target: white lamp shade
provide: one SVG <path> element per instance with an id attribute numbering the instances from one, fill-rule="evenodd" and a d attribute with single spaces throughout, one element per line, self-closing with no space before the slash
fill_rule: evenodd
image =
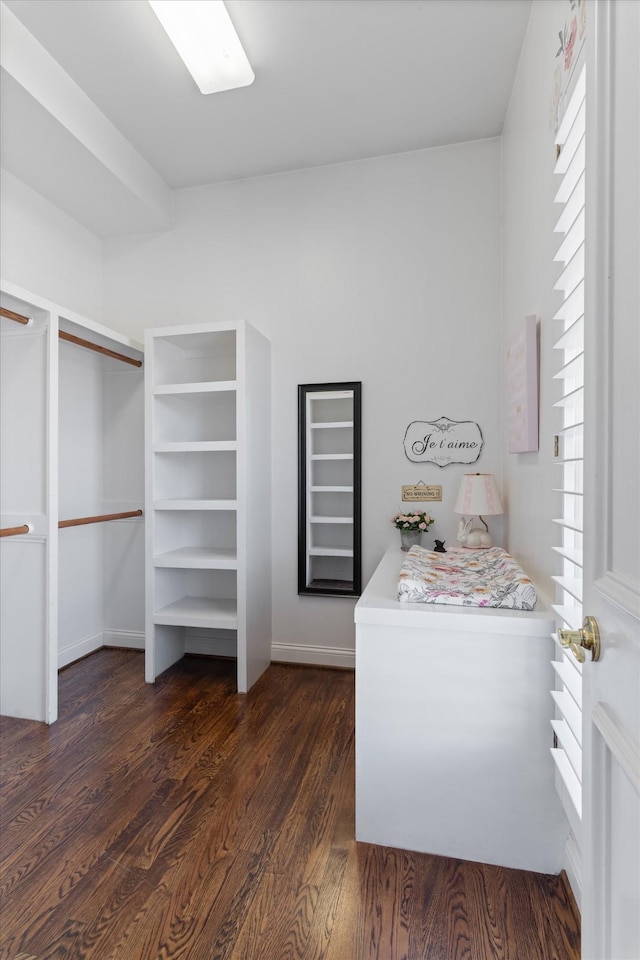
<path id="1" fill-rule="evenodd" d="M 455 513 L 468 516 L 485 516 L 503 514 L 503 507 L 493 474 L 465 474 L 462 480 L 454 508 Z"/>

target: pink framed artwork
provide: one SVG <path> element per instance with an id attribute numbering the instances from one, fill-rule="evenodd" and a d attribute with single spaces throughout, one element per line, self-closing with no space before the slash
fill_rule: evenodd
<path id="1" fill-rule="evenodd" d="M 538 365 L 537 316 L 526 316 L 523 333 L 507 348 L 506 359 L 506 393 L 508 441 L 508 449 L 510 453 L 536 452 L 539 448 L 538 419 Z"/>

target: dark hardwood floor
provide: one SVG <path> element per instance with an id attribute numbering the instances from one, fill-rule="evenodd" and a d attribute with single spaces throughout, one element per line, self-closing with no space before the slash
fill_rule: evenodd
<path id="1" fill-rule="evenodd" d="M 187 657 L 152 685 L 144 685 L 142 654 L 104 649 L 60 673 L 60 720 L 50 727 L 27 721 L 2 719 L 1 893 L 0 958 L 49 960 L 219 960 L 422 960 L 576 960 L 579 956 L 579 926 L 561 879 L 354 842 L 354 677 L 350 672 L 272 665 L 247 697 L 234 694 L 234 663 Z"/>

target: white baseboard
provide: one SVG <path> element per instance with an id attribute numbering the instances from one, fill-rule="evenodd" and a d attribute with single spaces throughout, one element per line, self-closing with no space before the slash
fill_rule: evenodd
<path id="1" fill-rule="evenodd" d="M 304 664 L 351 669 L 355 669 L 355 651 L 338 648 L 293 644 L 274 643 L 271 649 L 271 658 L 273 662 Z M 145 649 L 145 634 L 141 631 L 131 631 L 112 629 L 106 630 L 84 638 L 60 650 L 58 654 L 58 665 L 59 669 L 103 647 L 115 647 L 141 650 Z M 237 649 L 235 637 L 207 636 L 201 631 L 197 634 L 186 633 L 185 642 L 185 652 L 195 654 L 214 656 L 235 657 Z M 567 868 L 568 874 L 573 885 L 573 877 Z"/>
<path id="2" fill-rule="evenodd" d="M 103 645 L 106 647 L 118 647 L 130 649 L 141 650 L 145 650 L 145 634 L 141 631 L 132 631 L 105 629 L 103 636 Z"/>
<path id="3" fill-rule="evenodd" d="M 581 853 L 574 835 L 571 832 L 565 843 L 564 852 L 564 861 L 563 865 L 566 873 L 578 908 L 581 909 Z"/>
<path id="4" fill-rule="evenodd" d="M 338 648 L 312 646 L 295 644 L 272 643 L 271 656 L 273 662 L 295 663 L 353 669 L 355 668 L 355 651 Z"/>
<path id="5" fill-rule="evenodd" d="M 103 646 L 103 632 L 100 631 L 96 633 L 80 639 L 58 650 L 58 670 L 81 658 L 99 649 Z"/>
<path id="6" fill-rule="evenodd" d="M 235 636 L 226 638 L 222 637 L 210 636 L 203 635 L 205 631 L 201 631 L 199 635 L 190 634 L 187 632 L 185 638 L 185 653 L 212 656 L 228 657 L 235 658 L 237 654 L 237 646 Z"/>

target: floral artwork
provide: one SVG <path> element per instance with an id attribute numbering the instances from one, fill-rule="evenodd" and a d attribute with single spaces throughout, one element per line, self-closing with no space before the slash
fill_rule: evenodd
<path id="1" fill-rule="evenodd" d="M 564 30 L 559 33 L 560 45 L 556 57 L 563 55 L 564 65 L 565 72 L 570 69 L 572 61 L 574 48 L 577 35 L 577 19 L 575 15 L 569 23 L 565 23 Z M 575 4 L 579 1 L 575 0 Z"/>
<path id="2" fill-rule="evenodd" d="M 536 315 L 526 317 L 524 328 L 516 340 L 509 345 L 506 352 L 506 401 L 508 418 L 507 427 L 509 453 L 521 453 L 539 450 L 538 409 L 538 369 L 537 320 Z"/>
<path id="3" fill-rule="evenodd" d="M 528 610 L 534 609 L 537 598 L 535 587 L 514 559 L 503 549 L 495 547 L 482 550 L 463 550 L 445 554 L 433 552 L 419 546 L 414 546 L 409 551 L 400 571 L 398 586 L 398 599 L 403 602 L 443 604 Z"/>
<path id="4" fill-rule="evenodd" d="M 559 45 L 556 54 L 556 65 L 552 80 L 552 89 L 550 105 L 550 120 L 553 131 L 557 132 L 562 105 L 574 74 L 576 65 L 585 39 L 587 19 L 587 0 L 568 0 L 570 7 L 570 12 L 562 30 L 558 32 Z"/>

